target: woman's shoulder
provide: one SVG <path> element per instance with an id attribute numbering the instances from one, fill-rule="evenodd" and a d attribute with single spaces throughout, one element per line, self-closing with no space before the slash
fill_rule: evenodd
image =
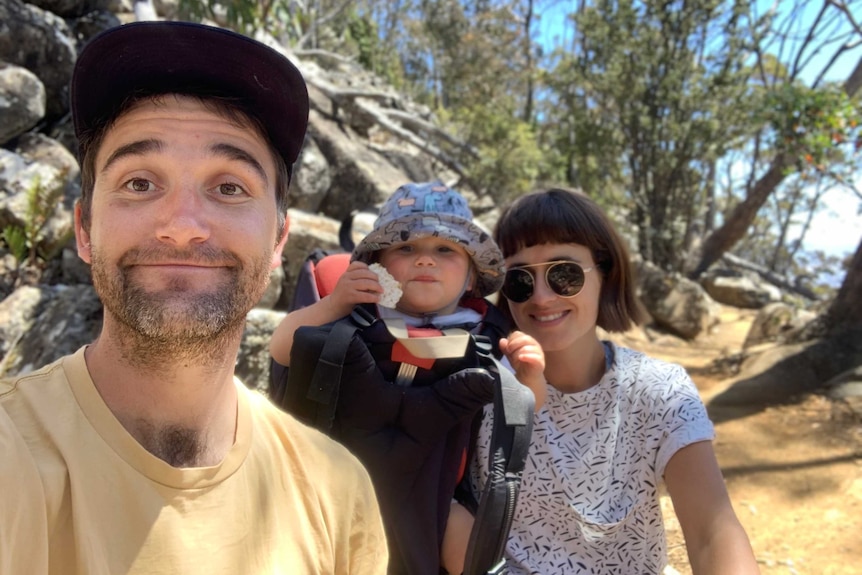
<path id="1" fill-rule="evenodd" d="M 618 345 L 609 341 L 605 343 L 611 347 L 613 351 L 614 359 L 613 363 L 616 369 L 635 369 L 643 373 L 670 374 L 681 374 L 688 377 L 684 368 L 679 364 L 671 362 L 651 356 L 641 351 Z"/>
<path id="2" fill-rule="evenodd" d="M 694 384 L 687 372 L 681 365 L 653 357 L 640 351 L 610 343 L 614 353 L 613 368 L 609 375 L 613 376 L 620 386 L 624 387 L 630 391 L 652 395 L 663 395 L 677 392 L 680 388 L 694 389 Z"/>

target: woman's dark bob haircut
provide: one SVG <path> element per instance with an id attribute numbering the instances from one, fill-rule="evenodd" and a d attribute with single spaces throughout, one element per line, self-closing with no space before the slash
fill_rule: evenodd
<path id="1" fill-rule="evenodd" d="M 635 295 L 634 275 L 628 251 L 624 241 L 599 206 L 582 192 L 562 189 L 549 189 L 528 194 L 517 199 L 504 210 L 495 227 L 494 236 L 505 257 L 509 258 L 522 249 L 545 244 L 577 244 L 589 248 L 602 277 L 597 325 L 608 332 L 622 332 L 643 321 L 644 313 Z M 506 299 L 501 293 L 501 301 Z"/>

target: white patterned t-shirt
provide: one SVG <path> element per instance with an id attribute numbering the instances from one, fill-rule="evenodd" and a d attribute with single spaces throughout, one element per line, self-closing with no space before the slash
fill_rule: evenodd
<path id="1" fill-rule="evenodd" d="M 657 360 L 635 351 L 606 343 L 614 359 L 599 384 L 582 392 L 564 394 L 549 385 L 546 403 L 535 415 L 533 432 L 514 519 L 505 551 L 511 574 L 548 575 L 588 575 L 659 574 L 667 563 L 665 535 L 658 492 L 666 464 L 679 449 L 693 443 L 713 439 L 715 432 L 694 384 L 681 366 Z M 487 406 L 479 434 L 477 457 L 473 463 L 473 478 L 486 479 L 492 412 Z"/>

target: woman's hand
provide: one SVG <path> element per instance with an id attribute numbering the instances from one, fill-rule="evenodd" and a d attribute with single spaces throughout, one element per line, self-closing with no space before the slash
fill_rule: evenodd
<path id="1" fill-rule="evenodd" d="M 545 357 L 540 345 L 533 337 L 519 331 L 513 331 L 508 338 L 502 338 L 499 343 L 501 352 L 505 355 L 513 368 L 517 379 L 531 390 L 535 397 L 535 410 L 538 411 L 545 401 L 547 393 L 547 384 L 544 376 L 545 364 Z"/>

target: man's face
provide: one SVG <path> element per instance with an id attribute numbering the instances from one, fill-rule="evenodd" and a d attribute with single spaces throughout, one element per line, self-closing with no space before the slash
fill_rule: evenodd
<path id="1" fill-rule="evenodd" d="M 119 118 L 106 135 L 96 158 L 91 224 L 85 230 L 78 209 L 76 213 L 76 233 L 79 256 L 92 265 L 93 282 L 109 316 L 144 337 L 177 342 L 205 340 L 243 322 L 247 312 L 261 298 L 271 270 L 279 264 L 288 226 L 278 238 L 275 192 L 276 167 L 265 139 L 253 129 L 236 126 L 189 98 L 166 96 L 157 104 L 146 99 Z"/>

